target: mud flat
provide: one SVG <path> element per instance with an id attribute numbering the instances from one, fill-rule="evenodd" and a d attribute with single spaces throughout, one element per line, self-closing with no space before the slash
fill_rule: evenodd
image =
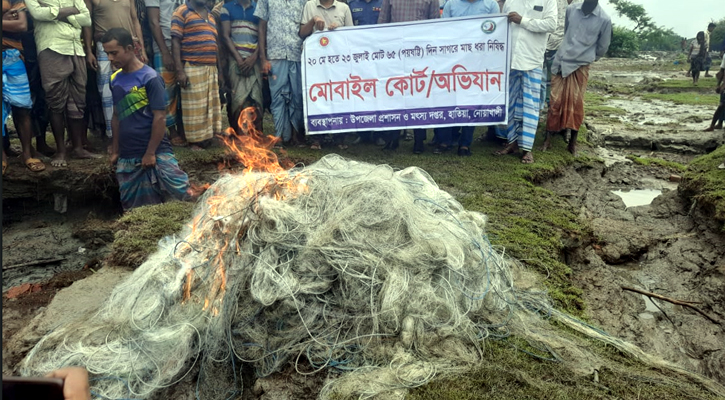
<path id="1" fill-rule="evenodd" d="M 589 314 L 594 322 L 608 332 L 638 345 L 644 349 L 721 382 L 725 380 L 725 329 L 725 290 L 725 237 L 719 233 L 719 224 L 697 209 L 664 179 L 670 173 L 657 168 L 639 166 L 632 163 L 617 163 L 609 167 L 601 166 L 567 170 L 561 177 L 543 185 L 563 196 L 592 230 L 592 243 L 568 250 L 566 258 L 573 271 L 573 279 L 583 290 Z M 663 295 L 672 299 L 696 302 L 703 311 L 721 324 L 716 324 L 687 308 L 622 290 L 623 286 Z M 647 205 L 628 207 L 614 191 L 633 190 L 655 190 L 664 192 Z"/>

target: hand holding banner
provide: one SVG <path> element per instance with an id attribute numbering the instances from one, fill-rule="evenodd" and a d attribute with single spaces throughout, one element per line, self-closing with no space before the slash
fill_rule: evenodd
<path id="1" fill-rule="evenodd" d="M 457 125 L 484 125 L 505 124 L 507 120 L 510 49 L 507 16 L 496 15 L 366 26 L 315 33 L 305 41 L 302 62 L 305 124 L 308 134 L 336 133 L 363 130 L 388 130 L 406 128 L 430 128 Z"/>

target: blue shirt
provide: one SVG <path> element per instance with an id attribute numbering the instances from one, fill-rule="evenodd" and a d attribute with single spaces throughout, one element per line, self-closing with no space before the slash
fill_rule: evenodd
<path id="1" fill-rule="evenodd" d="M 144 65 L 140 70 L 130 73 L 125 73 L 121 69 L 112 75 L 110 83 L 115 110 L 119 123 L 119 153 L 119 157 L 127 159 L 142 158 L 146 152 L 151 137 L 152 125 L 154 119 L 153 110 L 165 111 L 166 107 L 166 92 L 163 80 L 154 69 Z M 168 138 L 165 136 L 157 148 L 156 154 L 167 153 L 172 153 L 171 147 Z"/>
<path id="2" fill-rule="evenodd" d="M 500 14 L 500 8 L 498 4 L 495 0 L 477 0 L 472 3 L 467 0 L 448 0 L 443 9 L 442 17 L 445 18 L 460 17 L 481 15 Z"/>
<path id="3" fill-rule="evenodd" d="M 349 7 L 351 10 L 353 21 L 355 26 L 361 25 L 373 25 L 377 24 L 382 5 L 382 0 L 372 0 L 368 1 L 362 0 L 353 0 L 349 3 Z"/>

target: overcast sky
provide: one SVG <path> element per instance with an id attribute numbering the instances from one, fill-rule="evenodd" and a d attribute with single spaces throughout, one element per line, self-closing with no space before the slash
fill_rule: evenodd
<path id="1" fill-rule="evenodd" d="M 629 0 L 635 3 L 642 5 L 657 25 L 671 28 L 679 35 L 689 38 L 694 38 L 697 32 L 706 30 L 708 22 L 725 18 L 725 0 Z M 610 15 L 615 24 L 633 27 L 633 23 L 623 17 L 619 17 L 607 0 L 599 0 L 604 10 Z"/>

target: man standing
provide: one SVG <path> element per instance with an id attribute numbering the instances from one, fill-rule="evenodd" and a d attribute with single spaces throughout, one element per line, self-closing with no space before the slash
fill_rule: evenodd
<path id="1" fill-rule="evenodd" d="M 228 56 L 228 78 L 230 86 L 230 98 L 231 104 L 226 104 L 230 111 L 230 125 L 238 132 L 237 122 L 242 110 L 247 107 L 254 107 L 256 111 L 255 128 L 261 131 L 261 125 L 263 112 L 262 81 L 261 69 L 258 60 L 259 51 L 258 46 L 258 28 L 259 18 L 254 16 L 257 3 L 250 0 L 232 0 L 224 5 L 220 11 L 222 39 L 226 47 Z"/>
<path id="2" fill-rule="evenodd" d="M 556 0 L 507 0 L 504 6 L 504 13 L 508 14 L 508 18 L 511 28 L 510 35 L 512 47 L 512 60 L 509 81 L 508 145 L 502 150 L 495 153 L 497 155 L 517 153 L 520 148 L 523 152 L 522 163 L 529 164 L 534 162 L 532 151 L 539 120 L 542 70 L 548 34 L 556 29 L 558 11 Z"/>
<path id="3" fill-rule="evenodd" d="M 169 132 L 172 144 L 182 146 L 186 144 L 183 134 L 181 121 L 177 119 L 177 114 L 179 95 L 179 90 L 176 80 L 175 66 L 171 50 L 172 46 L 171 31 L 171 18 L 175 10 L 181 5 L 182 1 L 178 0 L 146 0 L 146 10 L 151 32 L 153 39 L 153 66 L 164 81 L 167 95 L 166 104 L 166 125 Z"/>
<path id="4" fill-rule="evenodd" d="M 598 0 L 586 0 L 582 3 L 572 4 L 566 10 L 566 31 L 563 43 L 556 55 L 552 68 L 553 73 L 551 95 L 551 103 L 548 114 L 547 123 L 547 134 L 543 150 L 547 150 L 550 144 L 551 134 L 567 129 L 572 130 L 568 148 L 575 157 L 577 153 L 576 146 L 578 131 L 584 119 L 584 97 L 588 81 L 590 64 L 598 60 L 607 53 L 612 38 L 612 23 L 610 18 L 601 8 L 598 4 Z"/>
<path id="5" fill-rule="evenodd" d="M 50 121 L 56 143 L 57 151 L 50 165 L 57 167 L 67 167 L 67 157 L 64 138 L 66 124 L 71 137 L 74 156 L 78 158 L 99 158 L 83 148 L 83 139 L 87 133 L 84 118 L 87 73 L 84 49 L 81 40 L 81 27 L 90 27 L 92 22 L 89 11 L 82 0 L 60 0 L 52 5 L 36 0 L 26 0 L 26 4 L 35 24 L 35 36 L 38 54 L 38 60 L 43 88 L 46 93 L 46 100 L 51 113 Z"/>
<path id="6" fill-rule="evenodd" d="M 492 0 L 449 0 L 444 6 L 442 14 L 442 18 L 452 18 L 469 16 L 498 14 L 500 11 L 500 7 L 496 1 Z M 453 130 L 458 128 L 448 127 L 437 129 L 437 138 L 438 144 L 432 153 L 441 154 L 449 150 L 453 144 Z M 458 142 L 458 156 L 471 156 L 470 147 L 472 143 L 475 126 L 462 126 L 461 132 Z"/>
<path id="7" fill-rule="evenodd" d="M 116 166 L 116 173 L 120 189 L 121 200 L 124 211 L 145 205 L 162 203 L 168 198 L 184 200 L 190 196 L 186 193 L 189 187 L 187 175 L 179 168 L 166 135 L 166 108 L 164 82 L 157 72 L 140 61 L 135 55 L 133 38 L 129 32 L 122 28 L 114 28 L 107 31 L 100 41 L 109 59 L 118 70 L 112 75 L 110 84 L 113 96 L 114 112 L 112 119 L 113 139 L 111 164 Z"/>
<path id="8" fill-rule="evenodd" d="M 415 21 L 431 19 L 435 19 L 440 17 L 440 5 L 438 0 L 383 0 L 383 4 L 379 15 L 378 24 Z M 414 146 L 413 150 L 414 154 L 421 154 L 424 150 L 424 141 L 426 138 L 426 129 L 414 129 Z M 396 150 L 399 145 L 400 131 L 396 130 L 387 133 L 385 150 Z"/>
<path id="9" fill-rule="evenodd" d="M 27 28 L 27 17 L 25 11 L 25 3 L 21 0 L 3 0 L 2 5 L 3 20 L 2 29 L 2 72 L 3 84 L 2 88 L 3 128 L 3 136 L 6 136 L 5 127 L 6 119 L 12 110 L 13 118 L 17 133 L 21 141 L 23 162 L 30 171 L 37 172 L 42 171 L 46 168 L 42 161 L 33 157 L 34 152 L 31 141 L 33 133 L 31 119 L 32 102 L 30 88 L 25 66 L 22 57 L 23 48 L 21 38 L 23 33 Z"/>
<path id="10" fill-rule="evenodd" d="M 192 150 L 198 151 L 209 146 L 214 135 L 222 133 L 221 114 L 221 104 L 219 96 L 219 72 L 217 68 L 217 31 L 215 19 L 208 8 L 206 0 L 192 0 L 178 7 L 173 15 L 171 28 L 172 46 L 177 82 L 181 88 L 181 96 L 185 136 Z"/>
<path id="11" fill-rule="evenodd" d="M 573 0 L 557 0 L 558 7 L 557 10 L 558 12 L 557 27 L 555 31 L 549 35 L 545 55 L 545 65 L 546 78 L 545 85 L 543 85 L 545 92 L 545 98 L 542 98 L 548 106 L 549 102 L 551 81 L 552 76 L 551 69 L 554 57 L 563 40 L 564 36 L 567 6 L 572 3 Z M 581 0 L 577 0 L 579 3 Z"/>
<path id="12" fill-rule="evenodd" d="M 711 50 L 710 45 L 710 34 L 714 31 L 716 27 L 716 23 L 709 23 L 707 30 L 703 33 L 705 33 L 706 57 L 704 63 L 705 77 L 713 77 L 708 73 L 712 65 L 712 58 L 710 54 Z"/>
<path id="13" fill-rule="evenodd" d="M 275 128 L 275 137 L 281 137 L 285 143 L 290 143 L 293 138 L 293 130 L 295 139 L 303 129 L 303 114 L 301 68 L 301 60 L 302 40 L 298 34 L 303 10 L 306 0 L 259 0 L 254 15 L 259 18 L 259 55 L 262 67 L 262 72 L 269 75 L 269 82 L 271 98 L 271 111 L 273 115 Z"/>
<path id="14" fill-rule="evenodd" d="M 383 0 L 353 0 L 349 2 L 349 7 L 351 11 L 353 22 L 355 26 L 374 25 L 378 23 L 378 19 L 383 2 Z"/>
<path id="15" fill-rule="evenodd" d="M 93 27 L 84 27 L 83 32 L 87 64 L 97 73 L 98 92 L 101 97 L 106 128 L 106 135 L 109 139 L 112 135 L 110 122 L 113 114 L 113 106 L 109 83 L 110 76 L 113 70 L 100 42 L 100 39 L 107 30 L 114 28 L 123 28 L 130 32 L 135 32 L 134 44 L 143 63 L 146 59 L 141 26 L 137 16 L 136 0 L 85 0 L 86 6 L 90 11 L 93 22 Z M 94 55 L 92 44 L 96 41 L 96 55 Z"/>

